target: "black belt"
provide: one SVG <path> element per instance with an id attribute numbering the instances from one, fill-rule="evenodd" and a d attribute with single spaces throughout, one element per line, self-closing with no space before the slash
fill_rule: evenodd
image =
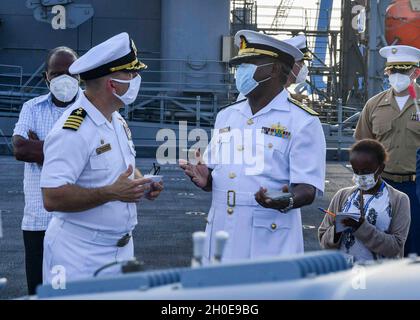
<path id="1" fill-rule="evenodd" d="M 129 242 L 131 238 L 131 235 L 127 233 L 128 234 L 126 234 L 118 240 L 116 246 L 118 247 L 122 247 L 126 246 Z"/>
<path id="2" fill-rule="evenodd" d="M 414 173 L 392 173 L 384 171 L 382 174 L 382 177 L 386 179 L 388 179 L 394 182 L 400 183 L 405 182 L 415 182 L 416 180 L 416 174 Z"/>

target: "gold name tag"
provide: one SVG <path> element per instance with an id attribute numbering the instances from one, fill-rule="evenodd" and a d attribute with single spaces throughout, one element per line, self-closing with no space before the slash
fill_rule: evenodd
<path id="1" fill-rule="evenodd" d="M 227 127 L 219 129 L 219 134 L 222 133 L 230 132 L 230 127 Z"/>
<path id="2" fill-rule="evenodd" d="M 96 151 L 96 152 L 98 155 L 106 152 L 110 150 L 111 150 L 111 145 L 108 143 L 102 146 L 97 148 Z"/>

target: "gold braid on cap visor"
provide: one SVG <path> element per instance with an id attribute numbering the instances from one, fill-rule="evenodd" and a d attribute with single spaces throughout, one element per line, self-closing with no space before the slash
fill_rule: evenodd
<path id="1" fill-rule="evenodd" d="M 271 51 L 259 49 L 253 48 L 247 48 L 243 49 L 240 49 L 238 53 L 239 56 L 244 55 L 245 55 L 248 53 L 257 53 L 266 55 L 271 56 L 276 58 L 279 56 L 278 54 Z"/>
<path id="2" fill-rule="evenodd" d="M 412 62 L 396 62 L 394 63 L 386 63 L 386 67 L 385 70 L 397 69 L 398 70 L 408 70 L 412 68 L 413 67 L 417 67 L 419 66 L 418 63 Z"/>
<path id="3" fill-rule="evenodd" d="M 131 70 L 136 69 L 134 70 L 144 69 L 148 67 L 143 63 L 138 61 L 137 57 L 135 60 L 129 63 L 123 65 L 110 68 L 110 71 L 113 72 L 123 70 Z"/>
<path id="4" fill-rule="evenodd" d="M 303 59 L 306 60 L 313 60 L 312 54 L 308 51 L 304 53 L 303 54 Z"/>

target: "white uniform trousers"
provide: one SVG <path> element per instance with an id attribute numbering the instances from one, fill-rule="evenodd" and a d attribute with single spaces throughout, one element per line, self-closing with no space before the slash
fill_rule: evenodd
<path id="1" fill-rule="evenodd" d="M 70 223 L 57 217 L 53 217 L 47 229 L 44 241 L 43 274 L 43 284 L 53 284 L 55 277 L 64 277 L 66 283 L 67 282 L 94 277 L 93 276 L 96 270 L 109 263 L 133 259 L 134 255 L 133 241 L 131 237 L 129 241 L 123 248 L 116 245 L 118 241 L 125 234 L 114 234 L 106 233 L 90 229 Z M 100 272 L 98 276 L 109 275 L 116 275 L 121 273 L 121 266 L 114 266 Z"/>
<path id="2" fill-rule="evenodd" d="M 286 213 L 282 213 L 277 210 L 264 208 L 258 205 L 252 192 L 235 192 L 234 196 L 231 191 L 225 190 L 217 190 L 213 189 L 213 198 L 212 205 L 209 212 L 206 233 L 207 236 L 204 249 L 203 264 L 208 264 L 214 253 L 215 235 L 217 231 L 222 230 L 228 232 L 229 236 L 223 255 L 222 262 L 230 262 L 238 260 L 259 258 L 266 257 L 275 257 L 302 254 L 304 251 L 302 226 L 300 209 L 293 209 Z M 234 207 L 228 204 L 234 202 Z M 228 201 L 228 192 L 231 194 Z"/>

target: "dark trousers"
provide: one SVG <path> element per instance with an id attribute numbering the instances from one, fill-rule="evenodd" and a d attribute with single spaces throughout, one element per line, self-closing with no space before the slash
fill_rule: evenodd
<path id="1" fill-rule="evenodd" d="M 23 231 L 23 235 L 25 250 L 25 263 L 28 292 L 29 295 L 34 295 L 36 292 L 36 287 L 40 284 L 42 284 L 42 275 L 43 253 L 43 246 L 45 231 Z"/>
<path id="2" fill-rule="evenodd" d="M 416 253 L 420 256 L 420 203 L 417 197 L 416 190 L 416 182 L 408 182 L 398 183 L 391 181 L 387 179 L 383 179 L 390 185 L 400 191 L 407 194 L 410 200 L 411 214 L 411 222 L 409 232 L 405 246 L 404 253 L 406 257 L 409 253 Z"/>

